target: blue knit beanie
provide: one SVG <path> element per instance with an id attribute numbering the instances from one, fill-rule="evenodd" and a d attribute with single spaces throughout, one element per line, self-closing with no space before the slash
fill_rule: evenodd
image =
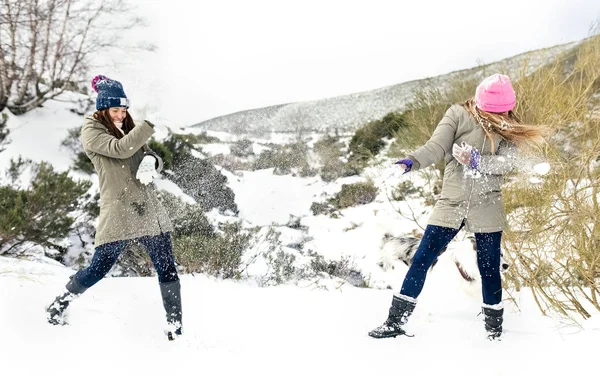
<path id="1" fill-rule="evenodd" d="M 129 101 L 124 91 L 121 83 L 102 75 L 98 75 L 92 79 L 92 87 L 98 94 L 96 101 L 96 109 L 100 110 L 113 107 L 122 107 L 129 108 Z"/>

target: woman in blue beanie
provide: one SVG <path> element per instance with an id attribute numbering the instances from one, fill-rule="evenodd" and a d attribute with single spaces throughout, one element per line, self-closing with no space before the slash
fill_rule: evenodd
<path id="1" fill-rule="evenodd" d="M 145 144 L 155 131 L 153 124 L 146 120 L 136 125 L 128 111 L 129 101 L 120 82 L 101 75 L 92 79 L 92 86 L 98 94 L 96 101 L 96 113 L 85 118 L 81 133 L 81 138 L 85 152 L 92 162 L 99 177 L 100 201 L 100 214 L 95 240 L 95 251 L 90 265 L 71 276 L 63 291 L 47 309 L 48 322 L 57 325 L 65 324 L 64 314 L 71 301 L 102 279 L 110 270 L 128 244 L 135 243 L 144 245 L 158 274 L 159 285 L 168 325 L 166 333 L 170 341 L 182 334 L 182 317 L 180 284 L 172 251 L 171 234 L 173 227 L 166 211 L 159 201 L 152 179 L 157 177 L 163 166 L 162 159 Z"/>

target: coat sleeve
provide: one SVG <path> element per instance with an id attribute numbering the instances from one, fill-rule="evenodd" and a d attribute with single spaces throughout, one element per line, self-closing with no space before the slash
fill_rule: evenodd
<path id="1" fill-rule="evenodd" d="M 422 146 L 412 153 L 408 155 L 408 159 L 413 161 L 412 171 L 427 167 L 440 161 L 447 155 L 452 153 L 452 147 L 458 125 L 458 116 L 454 105 L 446 111 L 445 115 L 439 123 L 429 140 Z"/>
<path id="2" fill-rule="evenodd" d="M 483 174 L 496 175 L 502 175 L 513 171 L 517 166 L 518 148 L 514 144 L 502 139 L 499 144 L 497 152 L 495 155 L 481 155 L 477 170 Z"/>
<path id="3" fill-rule="evenodd" d="M 154 132 L 152 125 L 148 122 L 143 122 L 122 138 L 119 139 L 109 134 L 105 131 L 101 129 L 89 126 L 84 126 L 81 133 L 81 137 L 84 148 L 92 152 L 113 158 L 122 159 L 129 158 L 145 145 L 146 141 L 151 137 Z"/>

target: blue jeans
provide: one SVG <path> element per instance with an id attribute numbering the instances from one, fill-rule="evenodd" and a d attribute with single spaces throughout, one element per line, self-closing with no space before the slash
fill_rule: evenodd
<path id="1" fill-rule="evenodd" d="M 179 280 L 172 251 L 172 246 L 170 233 L 163 233 L 156 236 L 146 236 L 134 239 L 145 247 L 150 257 L 157 272 L 160 283 L 173 282 Z M 92 286 L 102 279 L 110 270 L 117 260 L 119 256 L 128 244 L 129 240 L 124 240 L 104 244 L 97 247 L 93 256 L 91 263 L 88 267 L 77 272 L 74 276 L 81 286 L 88 288 Z"/>
<path id="2" fill-rule="evenodd" d="M 405 278 L 400 293 L 416 299 L 421 292 L 429 269 L 440 253 L 456 235 L 460 230 L 440 226 L 428 225 Z M 502 231 L 490 233 L 475 233 L 477 253 L 477 262 L 482 282 L 483 303 L 494 306 L 502 301 L 502 289 L 500 271 L 501 239 Z"/>

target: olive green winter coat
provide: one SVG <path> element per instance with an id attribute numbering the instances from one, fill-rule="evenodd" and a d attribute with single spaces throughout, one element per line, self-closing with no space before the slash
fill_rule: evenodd
<path id="1" fill-rule="evenodd" d="M 511 171 L 515 166 L 517 150 L 515 146 L 494 133 L 494 149 L 481 126 L 465 108 L 460 105 L 453 105 L 447 111 L 427 143 L 408 156 L 413 162 L 412 171 L 429 166 L 445 159 L 446 164 L 441 195 L 435 206 L 428 224 L 458 229 L 464 219 L 466 231 L 484 233 L 501 231 L 507 227 L 506 215 L 504 210 L 501 189 L 504 174 Z M 465 173 L 467 169 L 452 156 L 452 148 L 454 143 L 460 144 L 465 142 L 478 150 L 481 154 L 481 160 L 478 169 L 480 176 L 474 176 Z"/>
<path id="2" fill-rule="evenodd" d="M 140 123 L 121 139 L 114 137 L 102 123 L 90 116 L 86 116 L 82 128 L 81 135 L 84 151 L 91 160 L 99 177 L 100 201 L 100 212 L 95 241 L 95 246 L 115 241 L 133 239 L 149 235 L 156 235 L 174 230 L 166 211 L 159 201 L 154 184 L 144 185 L 136 178 L 137 169 L 144 156 L 149 154 L 155 157 L 157 161 L 157 170 L 162 169 L 162 159 L 147 147 L 146 142 L 154 132 L 153 125 L 146 121 Z"/>

